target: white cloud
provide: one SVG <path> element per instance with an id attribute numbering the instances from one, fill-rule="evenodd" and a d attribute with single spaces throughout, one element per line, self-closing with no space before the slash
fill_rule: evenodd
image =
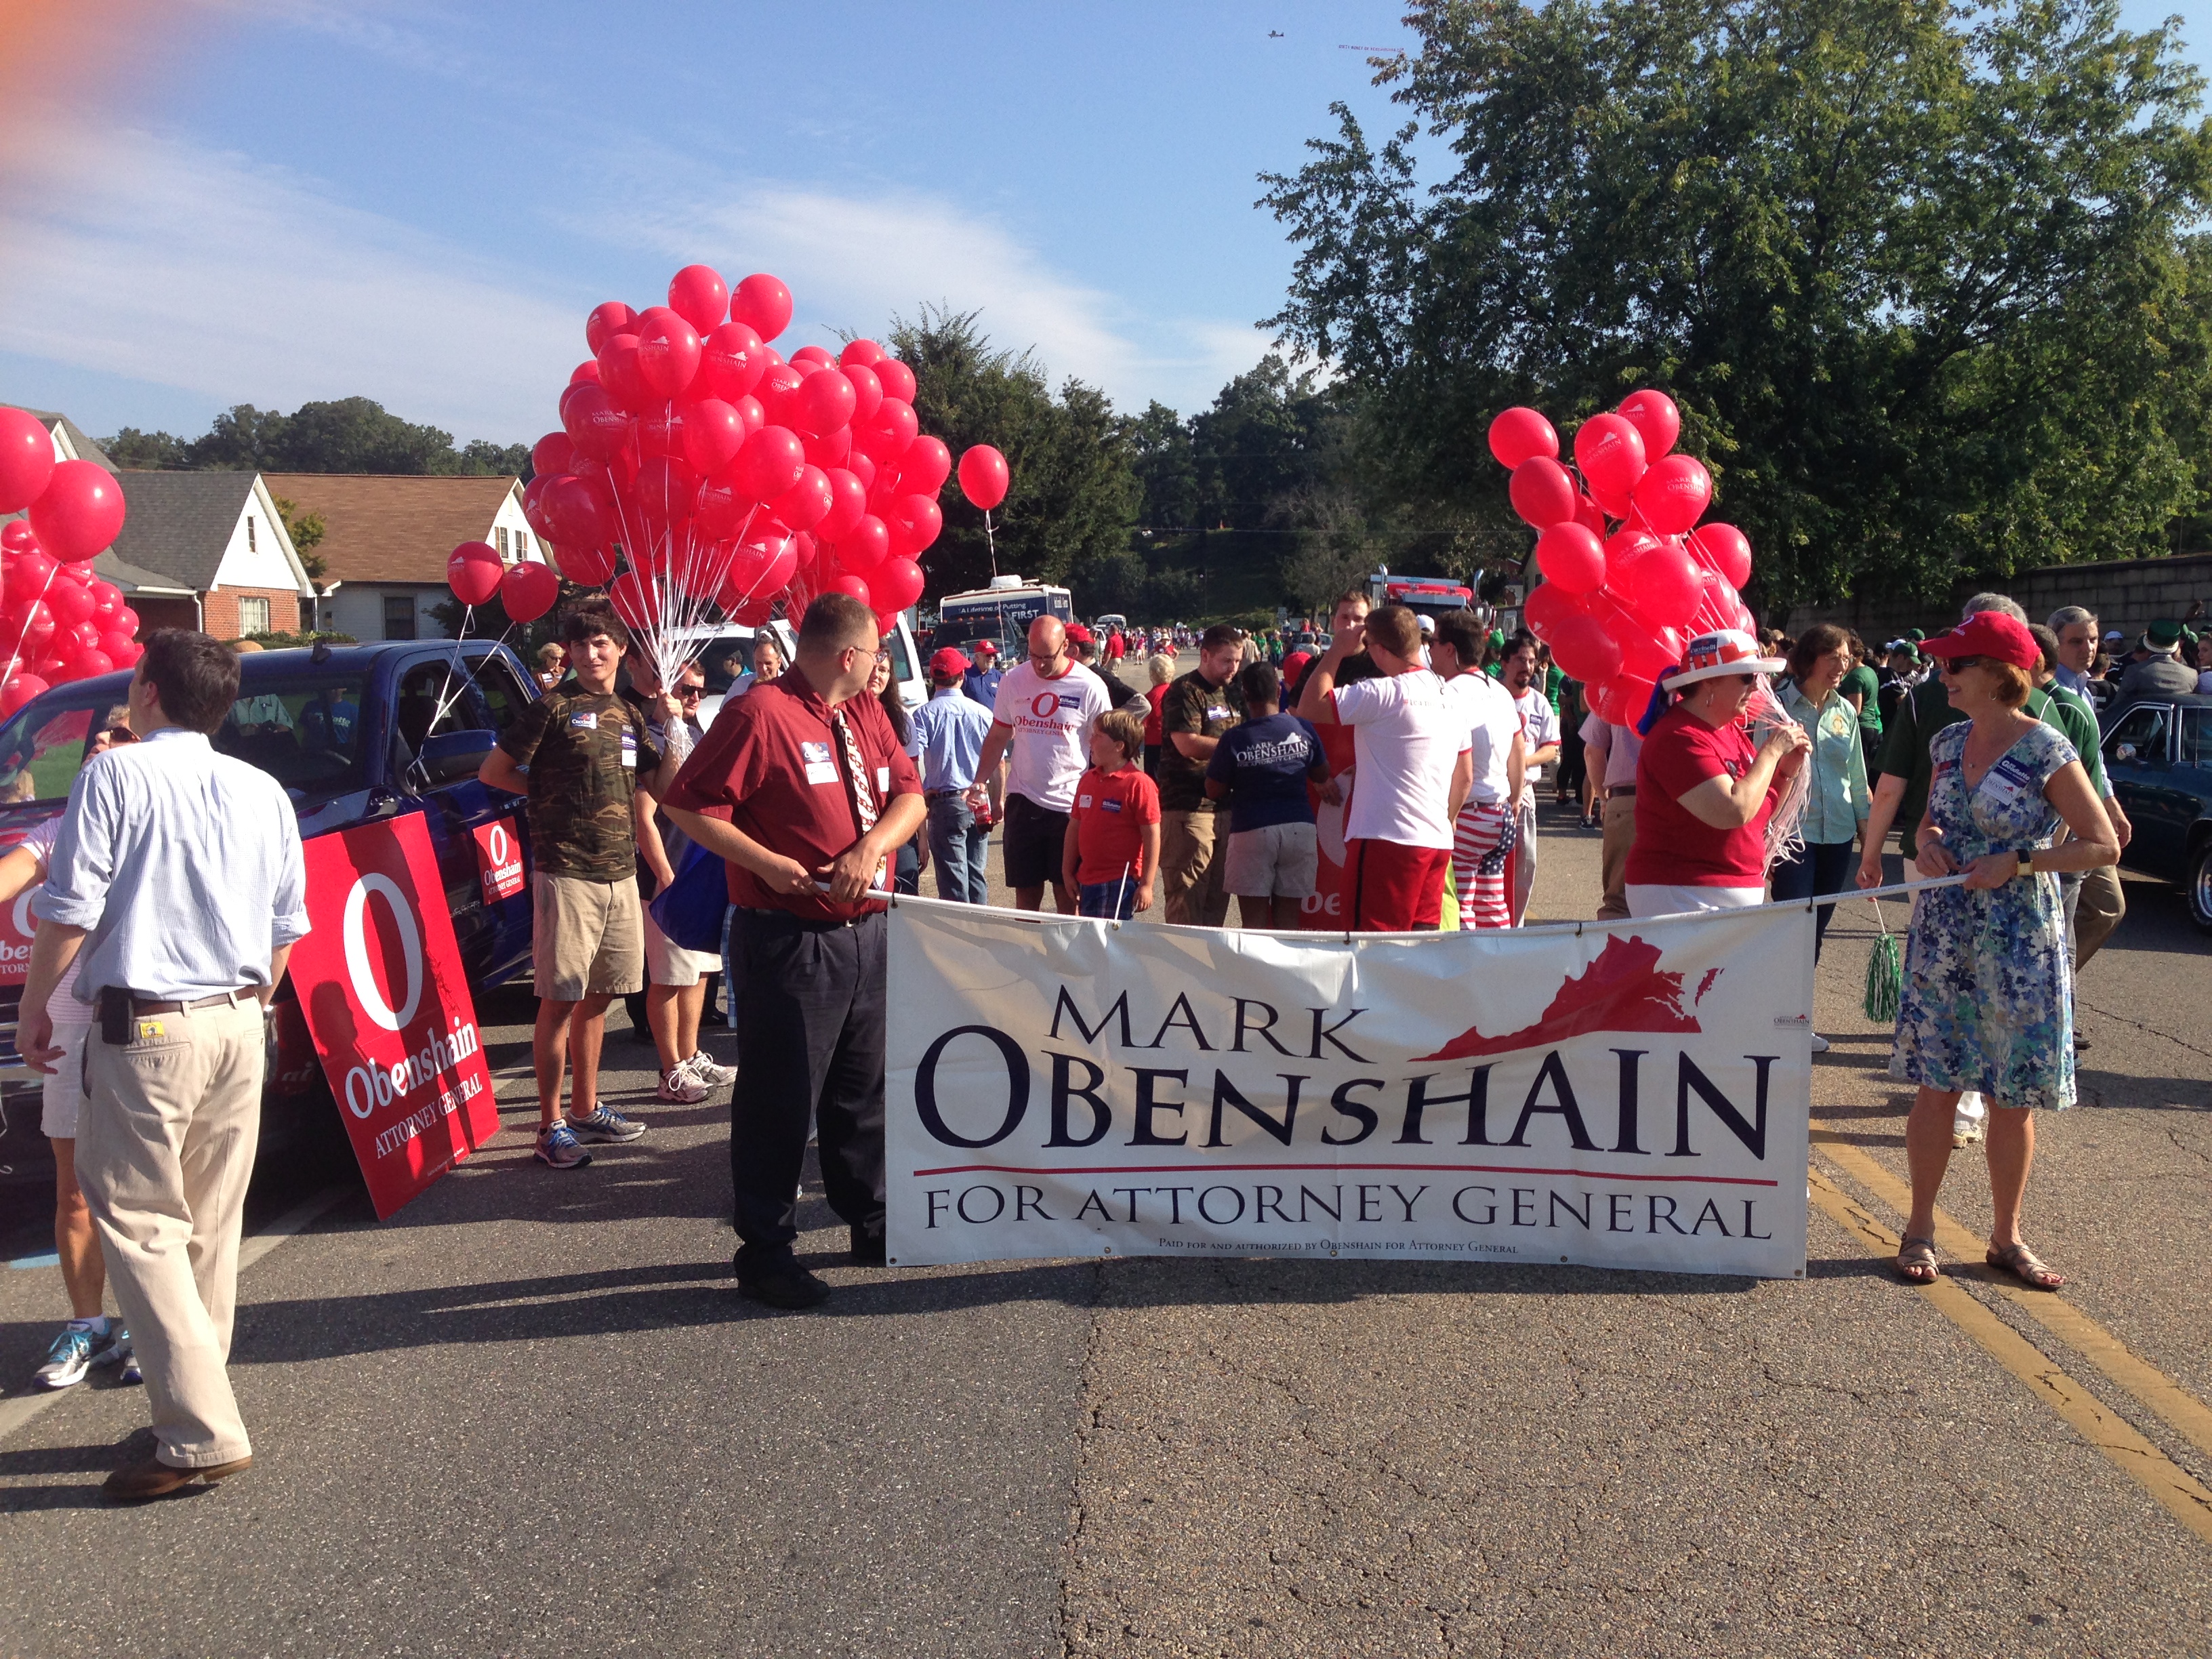
<path id="1" fill-rule="evenodd" d="M 219 400 L 288 408 L 308 399 L 359 393 L 467 437 L 524 438 L 550 425 L 553 399 L 576 355 L 579 318 L 574 305 L 517 289 L 507 272 L 436 236 L 337 202 L 317 182 L 239 156 L 130 129 L 50 125 L 40 164 L 0 177 L 0 284 L 10 301 L 0 312 L 0 349 L 210 395 Z"/>

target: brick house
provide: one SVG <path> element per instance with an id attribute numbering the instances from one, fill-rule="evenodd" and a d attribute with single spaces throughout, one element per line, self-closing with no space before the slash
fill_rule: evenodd
<path id="1" fill-rule="evenodd" d="M 272 494 L 293 502 L 296 514 L 319 514 L 326 530 L 314 550 L 327 567 L 319 610 L 322 626 L 366 641 L 444 636 L 433 610 L 452 599 L 446 566 L 454 547 L 468 540 L 490 544 L 510 563 L 525 559 L 548 562 L 548 551 L 532 534 L 522 511 L 520 480 L 517 477 L 392 475 L 269 474 L 264 480 Z"/>
<path id="2" fill-rule="evenodd" d="M 114 547 L 94 565 L 97 573 L 122 588 L 147 629 L 166 625 L 198 627 L 222 640 L 267 632 L 297 632 L 301 626 L 302 604 L 314 592 L 263 475 L 241 471 L 120 471 L 117 474 L 128 511 Z"/>

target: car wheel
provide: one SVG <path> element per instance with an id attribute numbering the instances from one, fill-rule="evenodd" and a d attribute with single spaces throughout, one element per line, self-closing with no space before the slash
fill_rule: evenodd
<path id="1" fill-rule="evenodd" d="M 2185 890 L 2190 917 L 2197 928 L 2212 934 L 2212 838 L 2201 842 L 2191 856 Z"/>

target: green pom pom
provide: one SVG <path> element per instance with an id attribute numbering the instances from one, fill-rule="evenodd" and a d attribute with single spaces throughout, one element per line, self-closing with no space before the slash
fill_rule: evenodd
<path id="1" fill-rule="evenodd" d="M 1867 1018 L 1879 1022 L 1893 1023 L 1899 1013 L 1902 979 L 1901 959 L 1896 936 L 1885 932 L 1875 943 L 1869 959 L 1863 1006 Z"/>

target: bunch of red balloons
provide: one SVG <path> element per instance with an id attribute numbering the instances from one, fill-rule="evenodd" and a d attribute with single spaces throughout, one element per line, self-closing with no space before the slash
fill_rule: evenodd
<path id="1" fill-rule="evenodd" d="M 611 301 L 592 310 L 584 330 L 592 356 L 577 367 L 560 399 L 561 428 L 537 443 L 524 510 L 570 581 L 606 587 L 618 613 L 665 666 L 685 653 L 663 642 L 680 630 L 718 617 L 757 627 L 781 604 L 793 616 L 817 592 L 843 591 L 872 607 L 885 628 L 924 591 L 921 558 L 943 529 L 939 493 L 954 469 L 947 446 L 918 429 L 914 372 L 870 339 L 854 340 L 836 355 L 816 344 L 782 356 L 770 344 L 791 323 L 793 296 L 779 278 L 755 273 L 730 289 L 714 269 L 695 264 L 675 274 L 665 304 L 639 311 Z M 1004 458 L 972 450 L 961 460 L 963 484 L 972 461 L 988 507 L 1004 498 Z M 514 569 L 499 580 L 510 617 L 536 595 L 507 593 Z"/>
<path id="2" fill-rule="evenodd" d="M 1712 501 L 1712 479 L 1698 459 L 1673 452 L 1681 422 L 1674 401 L 1657 391 L 1641 390 L 1577 428 L 1572 448 L 1574 471 L 1561 462 L 1559 433 L 1541 413 L 1527 406 L 1507 409 L 1491 423 L 1487 440 L 1493 457 L 1512 472 L 1509 495 L 1517 514 L 1539 532 L 1535 558 L 1542 580 L 1525 600 L 1524 617 L 1564 672 L 1586 684 L 1591 706 L 1607 721 L 1631 725 L 1644 713 L 1656 678 L 1680 662 L 1688 638 L 1715 629 L 1756 627 L 1739 593 L 1751 573 L 1749 538 L 1732 525 L 1699 522 Z"/>
<path id="3" fill-rule="evenodd" d="M 10 714 L 50 686 L 134 665 L 143 651 L 134 640 L 141 621 L 115 586 L 94 577 L 91 561 L 112 544 L 125 520 L 125 501 L 115 477 L 90 461 L 58 460 L 51 435 L 36 418 L 20 409 L 0 407 L 0 514 L 28 513 L 0 528 L 0 715 Z"/>

